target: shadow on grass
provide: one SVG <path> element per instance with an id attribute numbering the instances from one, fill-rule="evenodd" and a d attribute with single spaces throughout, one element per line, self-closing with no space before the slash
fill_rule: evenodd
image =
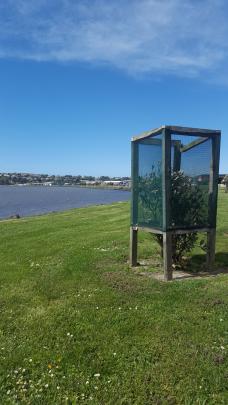
<path id="1" fill-rule="evenodd" d="M 206 254 L 197 254 L 191 257 L 185 270 L 183 271 L 175 271 L 176 278 L 180 279 L 185 278 L 192 278 L 196 277 L 198 278 L 207 277 L 211 277 L 216 276 L 220 274 L 228 274 L 228 253 L 222 252 L 218 252 L 215 257 L 215 261 L 214 265 L 212 269 L 208 269 L 206 262 Z"/>
<path id="2" fill-rule="evenodd" d="M 206 264 L 206 254 L 197 254 L 191 257 L 187 264 L 186 268 L 173 270 L 173 280 L 182 280 L 186 279 L 215 277 L 221 274 L 228 274 L 228 253 L 220 252 L 216 254 L 215 260 L 215 264 L 213 269 L 209 270 Z M 164 282 L 164 275 L 162 267 L 162 264 L 160 264 L 160 271 L 156 271 L 154 272 L 148 271 L 148 267 L 153 264 L 153 260 L 145 260 L 140 262 L 138 267 L 134 268 L 139 275 L 151 277 Z M 141 271 L 145 269 L 147 271 Z"/>

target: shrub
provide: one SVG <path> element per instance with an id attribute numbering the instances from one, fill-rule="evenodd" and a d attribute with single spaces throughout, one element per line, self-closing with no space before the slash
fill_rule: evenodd
<path id="1" fill-rule="evenodd" d="M 205 198 L 208 198 L 207 193 L 203 192 L 201 187 L 190 177 L 186 175 L 181 171 L 172 172 L 171 179 L 170 201 L 171 211 L 171 216 L 170 221 L 172 229 L 179 226 L 188 228 L 189 227 L 197 226 L 198 227 L 207 223 L 208 212 Z M 162 215 L 161 206 L 161 175 L 160 170 L 155 174 L 152 169 L 152 173 L 148 176 L 139 179 L 139 198 L 150 212 L 155 220 L 161 224 Z M 184 263 L 182 259 L 184 255 L 190 252 L 196 243 L 198 236 L 196 232 L 190 232 L 190 233 L 178 235 L 173 235 L 172 240 L 172 256 L 174 265 L 177 266 Z M 162 254 L 163 239 L 162 235 L 157 234 L 153 234 L 153 238 L 158 242 L 161 247 Z"/>
<path id="2" fill-rule="evenodd" d="M 223 182 L 225 185 L 225 192 L 228 193 L 228 175 L 226 175 L 223 180 Z"/>

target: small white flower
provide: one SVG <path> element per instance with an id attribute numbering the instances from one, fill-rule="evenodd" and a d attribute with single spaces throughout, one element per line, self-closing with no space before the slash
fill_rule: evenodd
<path id="1" fill-rule="evenodd" d="M 29 361 L 30 362 L 34 361 L 30 358 Z"/>
<path id="2" fill-rule="evenodd" d="M 98 310 L 99 308 L 97 305 L 96 309 Z"/>
<path id="3" fill-rule="evenodd" d="M 68 331 L 67 336 L 70 336 L 70 333 Z"/>
<path id="4" fill-rule="evenodd" d="M 61 389 L 60 388 L 60 386 L 57 386 L 57 390 Z"/>
<path id="5" fill-rule="evenodd" d="M 220 347 L 222 348 L 220 349 L 225 350 L 225 347 L 223 346 Z"/>
<path id="6" fill-rule="evenodd" d="M 223 320 L 224 319 L 220 318 L 220 322 L 223 322 Z"/>
<path id="7" fill-rule="evenodd" d="M 9 389 L 7 392 L 7 395 L 9 395 L 11 391 Z"/>
<path id="8" fill-rule="evenodd" d="M 49 385 L 47 384 L 45 384 L 45 388 L 48 388 Z"/>
<path id="9" fill-rule="evenodd" d="M 86 382 L 87 386 L 89 383 L 88 379 Z"/>
<path id="10" fill-rule="evenodd" d="M 113 355 L 116 356 L 116 352 L 114 352 Z"/>
<path id="11" fill-rule="evenodd" d="M 99 378 L 100 377 L 100 373 L 96 373 L 95 375 L 94 373 L 94 377 Z"/>

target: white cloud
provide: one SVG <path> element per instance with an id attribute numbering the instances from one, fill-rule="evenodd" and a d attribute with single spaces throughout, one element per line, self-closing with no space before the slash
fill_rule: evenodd
<path id="1" fill-rule="evenodd" d="M 20 0 L 5 0 L 4 4 L 0 4 L 0 58 L 9 57 L 46 61 L 79 61 L 113 66 L 131 74 L 172 73 L 183 76 L 198 76 L 207 74 L 215 77 L 222 76 L 228 66 L 228 29 L 226 20 L 228 15 L 228 6 L 224 0 L 92 0 Z"/>

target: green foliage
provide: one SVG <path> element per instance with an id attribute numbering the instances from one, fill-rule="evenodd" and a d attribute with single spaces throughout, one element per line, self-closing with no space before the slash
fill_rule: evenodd
<path id="1" fill-rule="evenodd" d="M 144 176 L 139 176 L 138 183 L 139 207 L 140 212 L 140 205 L 144 208 L 141 211 L 145 222 L 151 218 L 153 226 L 162 226 L 162 181 L 161 166 L 159 165 L 156 170 L 155 166 L 152 166 L 150 173 Z"/>
<path id="2" fill-rule="evenodd" d="M 170 205 L 170 228 L 174 229 L 178 227 L 185 228 L 199 227 L 207 224 L 208 220 L 208 210 L 207 201 L 208 195 L 205 191 L 205 186 L 199 185 L 190 177 L 186 175 L 181 171 L 176 171 L 171 174 Z M 145 176 L 139 177 L 139 202 L 143 207 L 144 216 L 151 219 L 152 226 L 162 226 L 162 181 L 161 166 L 156 167 L 152 166 L 151 172 Z M 197 239 L 197 233 L 192 232 L 184 235 L 173 235 L 173 261 L 176 265 L 181 263 L 183 255 L 190 252 L 196 243 Z M 153 235 L 153 236 L 162 248 L 162 235 Z"/>
<path id="3" fill-rule="evenodd" d="M 199 185 L 194 183 L 192 178 L 183 174 L 180 170 L 179 172 L 174 172 L 171 177 L 171 226 L 175 228 L 179 225 L 186 228 L 195 226 L 199 227 L 205 225 L 208 221 L 207 217 L 208 217 L 207 203 L 204 197 L 208 198 L 207 193 L 203 193 Z M 181 264 L 183 265 L 182 259 L 183 255 L 188 253 L 192 250 L 196 243 L 198 238 L 198 234 L 191 232 L 191 233 L 179 235 L 173 235 L 172 240 L 173 261 L 175 265 Z"/>
<path id="4" fill-rule="evenodd" d="M 181 171 L 173 172 L 171 176 L 171 190 L 170 194 L 171 216 L 171 227 L 175 227 L 180 226 L 183 228 L 190 228 L 196 226 L 198 227 L 203 226 L 208 223 L 208 204 L 207 206 L 208 193 L 202 191 L 202 187 L 195 183 L 192 178 L 186 175 Z"/>
<path id="5" fill-rule="evenodd" d="M 228 193 L 228 175 L 226 175 L 223 180 L 223 182 L 225 185 L 225 192 Z"/>

